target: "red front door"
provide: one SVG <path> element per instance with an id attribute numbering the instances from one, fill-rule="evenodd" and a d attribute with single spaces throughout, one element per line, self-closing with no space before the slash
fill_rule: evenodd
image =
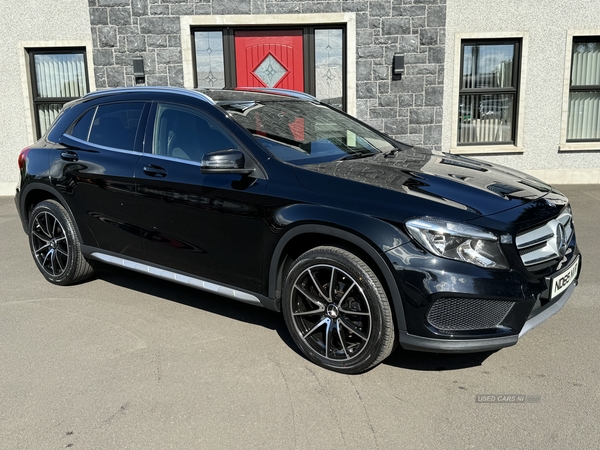
<path id="1" fill-rule="evenodd" d="M 283 30 L 281 31 L 239 31 L 235 33 L 236 72 L 237 80 L 237 86 L 244 87 L 266 87 L 288 89 L 304 91 L 303 43 L 302 30 Z"/>

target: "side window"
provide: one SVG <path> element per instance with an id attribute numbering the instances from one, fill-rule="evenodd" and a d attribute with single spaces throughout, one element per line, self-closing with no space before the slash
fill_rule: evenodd
<path id="1" fill-rule="evenodd" d="M 91 124 L 96 112 L 97 108 L 95 107 L 89 110 L 77 121 L 75 125 L 72 129 L 68 134 L 76 138 L 86 141 L 89 139 L 89 132 Z"/>
<path id="2" fill-rule="evenodd" d="M 237 148 L 236 144 L 222 132 L 216 124 L 195 110 L 177 105 L 158 104 L 153 134 L 153 154 L 200 162 L 204 154 L 212 151 Z"/>
<path id="3" fill-rule="evenodd" d="M 135 137 L 142 113 L 144 105 L 143 103 L 115 103 L 99 106 L 96 110 L 89 133 L 89 139 L 87 139 L 90 143 L 118 149 L 129 150 L 134 150 Z M 82 121 L 87 120 L 87 115 L 89 112 L 80 120 Z M 85 122 L 84 122 L 81 128 L 84 128 Z M 79 122 L 73 131 L 77 128 Z"/>

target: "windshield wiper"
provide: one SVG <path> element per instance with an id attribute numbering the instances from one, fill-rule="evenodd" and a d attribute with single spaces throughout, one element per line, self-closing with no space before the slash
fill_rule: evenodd
<path id="1" fill-rule="evenodd" d="M 379 153 L 367 151 L 357 151 L 340 158 L 339 160 L 350 160 L 364 158 L 372 156 L 377 154 Z"/>
<path id="2" fill-rule="evenodd" d="M 405 149 L 403 149 L 398 147 L 394 147 L 393 149 L 385 153 L 384 154 L 384 158 L 395 157 L 395 154 L 403 150 Z"/>

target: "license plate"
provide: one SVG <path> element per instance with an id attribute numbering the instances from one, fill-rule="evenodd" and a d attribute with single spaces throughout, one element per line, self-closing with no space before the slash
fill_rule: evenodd
<path id="1" fill-rule="evenodd" d="M 579 262 L 579 255 L 575 262 L 566 270 L 559 275 L 551 279 L 551 299 L 553 299 L 557 296 L 563 292 L 573 283 L 576 278 L 578 272 Z"/>

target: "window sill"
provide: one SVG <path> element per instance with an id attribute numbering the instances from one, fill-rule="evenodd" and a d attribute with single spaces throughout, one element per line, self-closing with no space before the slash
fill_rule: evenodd
<path id="1" fill-rule="evenodd" d="M 563 152 L 582 151 L 600 151 L 600 142 L 573 142 L 569 143 L 561 143 L 559 146 L 559 151 Z"/>
<path id="2" fill-rule="evenodd" d="M 450 147 L 449 152 L 453 154 L 496 154 L 519 153 L 523 153 L 525 149 L 523 147 L 519 147 L 511 145 L 484 145 L 479 146 L 456 146 Z"/>

